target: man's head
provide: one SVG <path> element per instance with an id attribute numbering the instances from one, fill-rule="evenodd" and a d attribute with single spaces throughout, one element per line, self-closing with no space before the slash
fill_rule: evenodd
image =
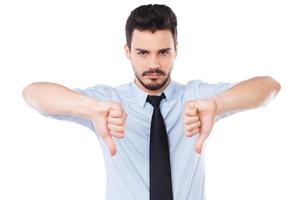
<path id="1" fill-rule="evenodd" d="M 165 5 L 150 4 L 141 6 L 133 10 L 127 20 L 126 25 L 126 43 L 125 47 L 126 55 L 131 61 L 135 75 L 137 84 L 146 90 L 151 92 L 158 91 L 166 86 L 170 79 L 170 75 L 173 67 L 173 63 L 177 54 L 177 21 L 176 16 L 170 8 Z"/>

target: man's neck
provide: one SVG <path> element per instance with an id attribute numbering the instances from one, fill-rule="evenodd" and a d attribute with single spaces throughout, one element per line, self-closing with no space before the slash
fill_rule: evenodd
<path id="1" fill-rule="evenodd" d="M 157 95 L 161 94 L 162 91 L 170 84 L 171 80 L 171 77 L 166 84 L 161 88 L 157 90 L 150 90 L 146 88 L 135 78 L 134 81 L 135 83 L 138 87 L 139 88 L 145 92 L 150 95 Z"/>

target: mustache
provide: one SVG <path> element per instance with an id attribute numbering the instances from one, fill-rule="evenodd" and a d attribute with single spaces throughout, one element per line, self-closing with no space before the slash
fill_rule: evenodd
<path id="1" fill-rule="evenodd" d="M 152 70 L 143 72 L 142 75 L 143 76 L 145 76 L 149 74 L 153 74 L 153 73 L 161 75 L 165 75 L 165 72 L 158 69 L 154 70 Z"/>

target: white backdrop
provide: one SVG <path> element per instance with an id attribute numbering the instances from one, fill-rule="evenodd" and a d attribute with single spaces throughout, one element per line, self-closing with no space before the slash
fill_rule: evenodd
<path id="1" fill-rule="evenodd" d="M 175 63 L 172 78 L 177 81 L 183 83 L 193 79 L 200 79 L 213 83 L 220 81 L 232 82 L 245 80 L 254 76 L 268 75 L 273 77 L 281 83 L 282 88 L 277 98 L 265 107 L 236 114 L 222 120 L 216 124 L 207 142 L 206 157 L 206 191 L 208 200 L 283 200 L 299 200 L 300 170 L 300 138 L 299 123 L 296 117 L 299 111 L 299 73 L 297 68 L 300 67 L 300 6 L 296 0 L 257 0 L 165 1 L 132 1 L 54 0 L 50 1 L 40 0 L 2 0 L 0 4 L 0 50 L 1 88 L 0 169 L 0 199 L 7 200 L 25 199 L 38 200 L 63 200 L 67 199 L 80 200 L 86 199 L 93 200 L 104 199 L 106 175 L 100 146 L 94 134 L 86 128 L 77 124 L 44 117 L 27 105 L 22 96 L 22 89 L 31 82 L 40 81 L 55 82 L 71 88 L 77 87 L 84 88 L 99 83 L 115 86 L 134 80 L 130 62 L 126 59 L 123 49 L 125 42 L 125 23 L 130 11 L 141 4 L 162 3 L 169 5 L 177 15 L 179 36 L 179 54 Z"/>

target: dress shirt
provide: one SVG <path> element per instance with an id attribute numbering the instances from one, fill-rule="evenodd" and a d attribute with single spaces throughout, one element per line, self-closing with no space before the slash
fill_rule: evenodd
<path id="1" fill-rule="evenodd" d="M 139 88 L 134 81 L 114 87 L 102 84 L 98 84 L 84 89 L 76 88 L 72 88 L 72 90 L 97 100 L 108 100 L 120 102 L 127 113 L 125 125 L 125 137 L 121 139 L 113 138 L 116 144 L 117 152 L 115 156 L 111 156 L 107 146 L 99 134 L 96 134 L 99 140 L 104 158 L 107 175 L 106 186 L 106 200 L 149 200 L 149 147 L 151 119 L 153 108 L 146 100 L 148 94 Z M 171 168 L 172 186 L 174 200 L 205 200 L 204 185 L 205 187 L 205 168 L 204 164 L 205 148 L 204 144 L 201 154 L 197 154 L 194 147 L 198 135 L 187 137 L 184 132 L 183 120 L 182 115 L 185 101 L 212 97 L 236 84 L 237 83 L 219 82 L 215 84 L 205 82 L 201 80 L 192 80 L 184 84 L 171 80 L 167 87 L 163 91 L 166 97 L 161 102 L 160 107 L 166 126 L 169 144 Z M 80 124 L 88 128 L 95 133 L 92 122 L 77 116 L 67 115 L 54 115 L 40 112 L 42 115 L 60 120 L 66 120 Z M 236 112 L 228 112 L 217 116 L 215 122 Z"/>

